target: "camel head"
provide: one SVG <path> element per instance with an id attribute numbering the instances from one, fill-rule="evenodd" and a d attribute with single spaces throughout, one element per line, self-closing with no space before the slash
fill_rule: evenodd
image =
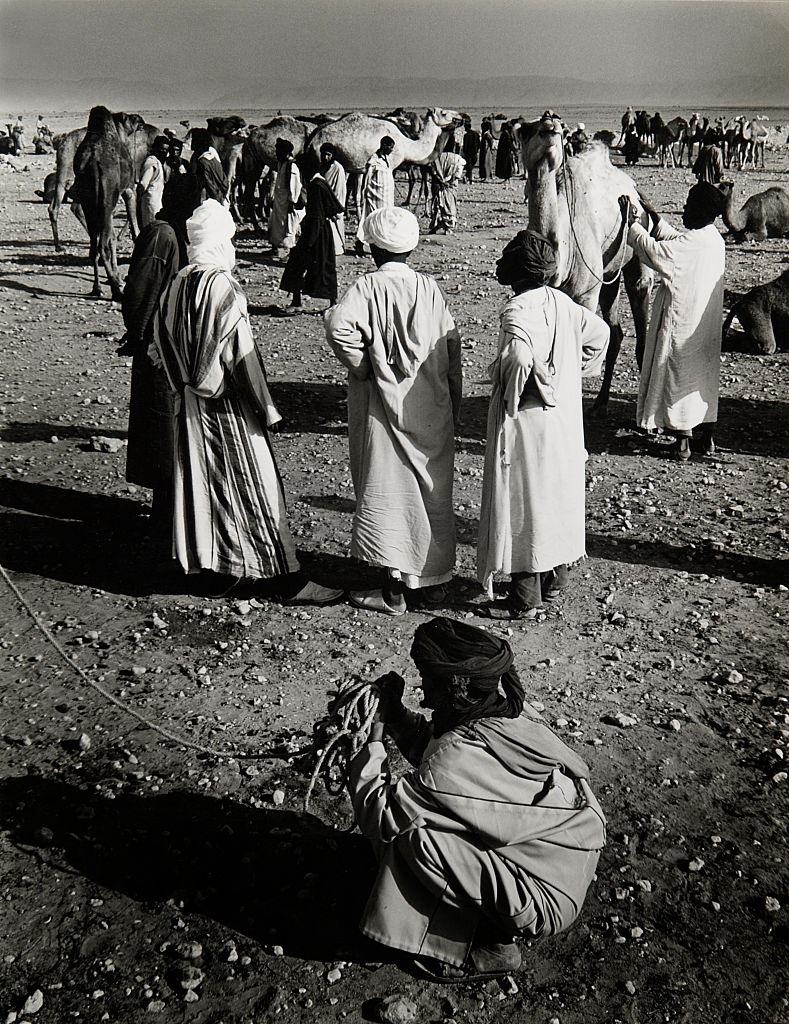
<path id="1" fill-rule="evenodd" d="M 440 128 L 448 128 L 454 125 L 462 123 L 461 115 L 457 111 L 436 107 L 432 107 L 428 109 L 426 119 L 431 119 Z"/>
<path id="2" fill-rule="evenodd" d="M 117 128 L 121 129 L 126 135 L 130 135 L 139 130 L 145 128 L 145 122 L 142 116 L 136 113 L 130 114 L 119 112 L 112 115 L 114 121 Z"/>
<path id="3" fill-rule="evenodd" d="M 525 167 L 527 171 L 534 171 L 543 163 L 550 172 L 557 170 L 564 160 L 564 126 L 561 117 L 547 110 L 539 120 L 522 123 L 517 131 Z"/>
<path id="4" fill-rule="evenodd" d="M 207 119 L 207 127 L 210 135 L 230 141 L 241 141 L 249 136 L 249 127 L 243 118 L 237 115 L 230 115 L 223 117 L 212 117 Z"/>

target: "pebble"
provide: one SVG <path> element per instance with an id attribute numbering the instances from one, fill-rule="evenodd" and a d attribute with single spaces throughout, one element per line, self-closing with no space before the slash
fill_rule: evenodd
<path id="1" fill-rule="evenodd" d="M 639 879 L 636 883 L 641 891 L 649 894 L 652 890 L 652 884 L 650 880 L 646 879 Z"/>
<path id="2" fill-rule="evenodd" d="M 688 870 L 693 873 L 697 873 L 701 871 L 705 864 L 705 861 L 701 858 L 695 858 L 690 861 L 688 866 Z"/>
<path id="3" fill-rule="evenodd" d="M 680 731 L 682 727 L 682 723 L 677 719 L 670 719 L 669 725 L 672 730 L 676 732 Z"/>
<path id="4" fill-rule="evenodd" d="M 177 966 L 173 972 L 174 979 L 181 988 L 187 991 L 196 988 L 202 984 L 205 976 L 202 970 L 189 963 L 182 963 Z"/>
<path id="5" fill-rule="evenodd" d="M 178 956 L 186 960 L 195 960 L 201 957 L 203 953 L 203 947 L 199 942 L 191 940 L 185 940 L 178 943 L 172 947 L 174 953 Z"/>
<path id="6" fill-rule="evenodd" d="M 765 897 L 765 910 L 770 913 L 775 913 L 781 910 L 781 905 L 779 901 L 775 898 L 771 896 Z"/>
<path id="7" fill-rule="evenodd" d="M 184 1002 L 194 1002 L 199 1000 L 199 995 L 194 989 L 190 989 L 185 992 L 184 998 Z"/>
<path id="8" fill-rule="evenodd" d="M 636 986 L 632 980 L 625 981 L 625 989 L 630 995 L 634 995 L 636 991 Z"/>
<path id="9" fill-rule="evenodd" d="M 643 929 L 640 927 L 633 927 L 630 931 L 631 937 L 635 939 L 640 939 L 643 935 Z"/>
<path id="10" fill-rule="evenodd" d="M 224 961 L 230 963 L 238 961 L 238 953 L 234 940 L 229 940 L 220 948 L 220 956 Z"/>
<path id="11" fill-rule="evenodd" d="M 159 999 L 155 1000 L 151 1000 L 146 1007 L 147 1012 L 152 1013 L 160 1013 L 164 1011 L 166 1007 L 166 1003 L 162 1000 Z"/>
<path id="12" fill-rule="evenodd" d="M 284 950 L 281 945 L 274 945 L 272 948 L 272 952 L 274 956 L 284 956 Z"/>
<path id="13" fill-rule="evenodd" d="M 23 1014 L 34 1014 L 41 1010 L 44 1000 L 43 994 L 40 989 L 36 989 L 25 1001 L 23 1009 Z"/>
<path id="14" fill-rule="evenodd" d="M 721 907 L 720 903 L 715 901 L 711 901 L 711 905 L 713 909 L 716 913 L 720 911 Z"/>
<path id="15" fill-rule="evenodd" d="M 79 750 L 85 752 L 89 750 L 91 746 L 91 738 L 86 734 L 84 733 L 79 736 L 78 744 Z"/>
<path id="16" fill-rule="evenodd" d="M 342 976 L 342 972 L 339 969 L 335 968 L 329 971 L 326 976 L 327 981 L 330 985 L 335 983 L 341 980 Z"/>
<path id="17" fill-rule="evenodd" d="M 383 1024 L 411 1024 L 417 1020 L 418 1014 L 418 1009 L 415 1001 L 403 993 L 395 993 L 381 999 L 375 1007 L 375 1020 Z"/>
<path id="18" fill-rule="evenodd" d="M 511 975 L 507 975 L 500 980 L 499 984 L 502 990 L 506 995 L 513 996 L 518 994 L 519 990 L 518 986 L 514 979 Z"/>
<path id="19" fill-rule="evenodd" d="M 273 792 L 272 798 L 274 805 L 280 806 L 284 804 L 285 800 L 285 793 L 281 790 L 278 789 Z"/>
<path id="20" fill-rule="evenodd" d="M 611 716 L 610 720 L 615 724 L 622 728 L 629 728 L 634 726 L 639 723 L 637 717 L 625 714 L 621 712 L 618 712 Z"/>

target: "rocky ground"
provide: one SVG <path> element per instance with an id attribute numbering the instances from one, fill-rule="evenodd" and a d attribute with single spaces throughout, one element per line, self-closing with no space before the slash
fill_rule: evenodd
<path id="1" fill-rule="evenodd" d="M 361 942 L 354 929 L 371 879 L 371 857 L 362 838 L 330 828 L 346 811 L 320 791 L 309 816 L 301 808 L 311 766 L 309 736 L 338 680 L 396 669 L 415 682 L 406 653 L 420 614 L 390 621 L 341 605 L 321 612 L 190 592 L 182 579 L 162 577 L 146 529 L 146 493 L 124 483 L 129 362 L 114 353 L 123 326 L 117 306 L 91 299 L 86 240 L 67 208 L 61 217 L 67 252 L 54 253 L 45 208 L 34 195 L 52 158 L 27 158 L 28 171 L 0 174 L 0 510 L 0 560 L 62 649 L 95 684 L 147 719 L 225 755 L 208 755 L 161 736 L 112 704 L 71 669 L 0 580 L 0 1022 L 188 1021 L 192 1024 L 376 1020 L 540 1024 L 706 1024 L 786 1021 L 787 876 L 784 840 L 787 782 L 786 617 L 787 356 L 724 356 L 718 456 L 679 465 L 633 431 L 636 376 L 630 319 L 607 423 L 588 422 L 588 561 L 575 570 L 570 593 L 558 608 L 506 630 L 528 689 L 556 730 L 585 757 L 609 821 L 609 841 L 582 916 L 569 932 L 524 950 L 524 967 L 510 982 L 440 988 L 415 979 L 381 949 Z M 245 230 L 238 237 L 239 270 L 255 312 L 254 327 L 286 425 L 274 442 L 304 563 L 319 580 L 357 587 L 373 578 L 347 556 L 353 497 L 347 465 L 343 374 L 324 344 L 318 316 L 279 321 L 263 311 L 281 298 L 262 240 Z M 492 274 L 497 252 L 524 222 L 521 181 L 462 188 L 459 231 L 454 237 L 425 237 L 413 261 L 442 280 L 463 335 L 466 396 L 455 478 L 460 562 L 452 612 L 482 624 L 470 607 L 488 389 L 485 370 L 494 350 L 501 290 Z M 789 253 L 787 241 L 727 245 L 727 288 L 735 293 L 780 274 Z M 663 171 L 648 163 L 633 174 L 675 224 L 691 179 L 685 170 Z M 741 194 L 786 182 L 786 153 L 770 153 L 768 170 L 738 175 Z M 340 263 L 341 286 L 364 266 L 350 256 Z"/>

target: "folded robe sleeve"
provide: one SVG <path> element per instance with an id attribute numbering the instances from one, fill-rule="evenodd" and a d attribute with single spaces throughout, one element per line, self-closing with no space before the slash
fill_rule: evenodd
<path id="1" fill-rule="evenodd" d="M 682 235 L 661 219 L 657 223 L 654 238 L 640 223 L 635 223 L 630 227 L 628 235 L 628 243 L 634 250 L 640 259 L 656 272 L 661 280 L 667 283 L 671 282 L 674 272 L 674 252 L 670 242 Z"/>
<path id="2" fill-rule="evenodd" d="M 596 375 L 600 372 L 610 338 L 610 327 L 602 318 L 583 307 L 579 307 L 581 323 L 581 343 L 582 347 L 581 364 L 581 377 L 587 377 Z"/>
<path id="3" fill-rule="evenodd" d="M 371 304 L 366 293 L 365 278 L 363 277 L 351 286 L 337 303 L 326 312 L 324 322 L 327 339 L 336 357 L 354 376 L 362 380 L 367 379 L 371 372 L 371 365 L 366 350 L 372 339 Z"/>
<path id="4" fill-rule="evenodd" d="M 414 787 L 414 782 L 419 787 L 418 774 L 413 772 L 393 782 L 388 767 L 386 747 L 383 742 L 376 741 L 366 744 L 350 763 L 348 787 L 357 825 L 368 838 L 388 845 L 402 835 L 421 826 L 424 801 Z"/>

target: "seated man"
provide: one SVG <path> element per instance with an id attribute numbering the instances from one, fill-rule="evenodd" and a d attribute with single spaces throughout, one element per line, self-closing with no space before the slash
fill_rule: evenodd
<path id="1" fill-rule="evenodd" d="M 422 679 L 423 705 L 433 709 L 432 722 L 402 706 L 403 680 L 393 673 L 381 680 L 382 698 L 368 742 L 350 763 L 349 789 L 358 826 L 372 841 L 379 858 L 379 873 L 360 928 L 371 939 L 412 954 L 418 970 L 438 980 L 498 976 L 517 969 L 522 959 L 513 939 L 550 936 L 568 927 L 578 916 L 605 842 L 605 820 L 588 782 L 587 765 L 544 724 L 538 713 L 526 703 L 509 644 L 476 627 L 446 618 L 435 618 L 417 628 L 410 653 Z M 397 780 L 390 779 L 383 736 L 387 732 L 416 769 Z"/>

